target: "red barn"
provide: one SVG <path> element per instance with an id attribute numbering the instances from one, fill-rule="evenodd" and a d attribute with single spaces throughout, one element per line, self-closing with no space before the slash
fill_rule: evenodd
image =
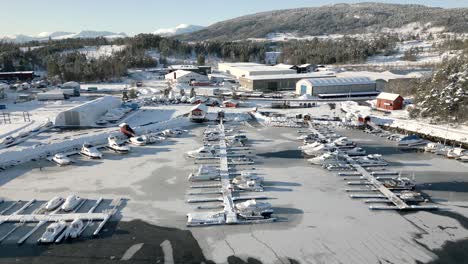
<path id="1" fill-rule="evenodd" d="M 228 101 L 224 101 L 223 103 L 225 107 L 230 108 L 237 108 L 239 105 L 238 101 L 234 100 L 226 100 Z"/>
<path id="2" fill-rule="evenodd" d="M 404 98 L 398 94 L 388 93 L 383 92 L 378 95 L 377 99 L 376 108 L 382 110 L 399 110 L 403 109 L 403 106 Z"/>

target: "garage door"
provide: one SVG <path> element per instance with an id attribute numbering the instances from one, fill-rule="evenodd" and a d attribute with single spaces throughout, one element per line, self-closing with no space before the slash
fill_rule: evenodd
<path id="1" fill-rule="evenodd" d="M 68 126 L 80 126 L 80 124 L 79 113 L 74 111 L 69 111 L 65 112 L 65 125 Z"/>

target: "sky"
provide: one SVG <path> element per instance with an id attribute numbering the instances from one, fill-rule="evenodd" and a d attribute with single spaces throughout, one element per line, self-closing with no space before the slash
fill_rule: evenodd
<path id="1" fill-rule="evenodd" d="M 353 0 L 245 0 L 181 0 L 173 1 L 151 0 L 25 0 L 18 1 L 13 0 L 0 0 L 2 8 L 1 13 L 2 21 L 0 25 L 0 36 L 17 34 L 36 35 L 42 32 L 53 32 L 57 31 L 76 32 L 83 30 L 93 30 L 119 32 L 124 32 L 130 35 L 151 32 L 161 28 L 170 28 L 182 23 L 206 26 L 219 21 L 244 15 L 264 11 L 290 8 L 319 6 L 328 4 L 365 2 L 366 0 L 357 1 Z M 416 0 L 410 1 L 390 0 L 376 2 L 410 4 L 420 4 L 445 8 L 468 7 L 468 0 Z"/>

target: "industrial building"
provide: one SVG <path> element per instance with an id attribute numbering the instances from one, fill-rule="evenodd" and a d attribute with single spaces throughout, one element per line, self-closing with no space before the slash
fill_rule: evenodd
<path id="1" fill-rule="evenodd" d="M 321 98 L 351 97 L 372 96 L 379 94 L 376 89 L 376 82 L 367 77 L 352 77 L 350 78 L 311 78 L 298 81 L 296 85 L 296 94 L 299 95 L 305 95 L 304 94 Z"/>
<path id="2" fill-rule="evenodd" d="M 208 76 L 189 71 L 181 70 L 176 70 L 176 71 L 169 73 L 165 75 L 165 79 L 171 81 L 169 82 L 184 84 L 190 84 L 193 82 L 209 82 Z"/>
<path id="3" fill-rule="evenodd" d="M 211 66 L 205 66 L 187 65 L 172 65 L 168 67 L 168 69 L 169 73 L 180 70 L 188 71 L 193 72 L 204 75 L 211 73 Z"/>
<path id="4" fill-rule="evenodd" d="M 289 74 L 267 75 L 261 75 L 245 77 L 240 77 L 239 80 L 240 85 L 243 89 L 253 91 L 269 91 L 290 90 L 294 90 L 298 81 L 303 79 L 314 78 L 326 78 L 335 77 L 334 73 L 328 72 L 320 72 L 322 73 L 317 73 L 295 74 L 297 73 Z"/>
<path id="5" fill-rule="evenodd" d="M 104 115 L 108 111 L 120 107 L 122 103 L 119 97 L 105 96 L 92 101 L 91 101 L 62 112 L 57 115 L 55 121 L 55 126 L 64 127 L 92 127 L 96 125 L 96 121 Z"/>
<path id="6" fill-rule="evenodd" d="M 237 78 L 253 76 L 266 75 L 292 74 L 298 73 L 297 71 L 292 69 L 288 69 L 271 66 L 255 63 L 218 63 L 218 70 L 232 75 Z"/>

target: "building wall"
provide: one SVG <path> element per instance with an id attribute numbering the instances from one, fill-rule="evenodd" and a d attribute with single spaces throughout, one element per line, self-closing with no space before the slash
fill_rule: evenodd
<path id="1" fill-rule="evenodd" d="M 381 99 L 377 99 L 376 107 L 380 109 L 387 110 L 399 110 L 403 109 L 403 103 L 404 99 L 402 97 L 398 97 L 396 100 L 392 101 L 393 100 Z"/>
<path id="2" fill-rule="evenodd" d="M 353 84 L 347 85 L 325 86 L 313 86 L 312 88 L 311 95 L 315 96 L 319 94 L 341 93 L 358 92 L 369 92 L 376 91 L 376 84 L 374 83 L 372 84 Z"/>

